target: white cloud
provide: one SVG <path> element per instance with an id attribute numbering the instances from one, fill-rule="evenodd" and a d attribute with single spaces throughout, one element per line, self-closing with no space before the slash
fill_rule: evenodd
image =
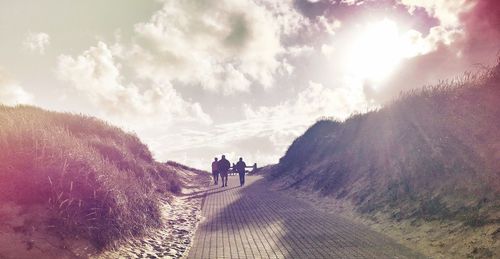
<path id="1" fill-rule="evenodd" d="M 405 52 L 405 57 L 413 57 L 429 53 L 438 49 L 439 45 L 443 44 L 445 45 L 449 45 L 463 37 L 463 30 L 460 28 L 449 28 L 447 29 L 441 26 L 436 26 L 429 29 L 429 33 L 425 36 L 422 35 L 422 33 L 415 30 L 409 30 L 405 32 L 402 36 L 402 42 L 406 44 L 400 45 L 407 48 L 401 50 Z"/>
<path id="2" fill-rule="evenodd" d="M 110 58 L 122 65 L 124 70 L 129 71 L 136 79 L 159 82 L 170 87 L 174 84 L 197 86 L 205 90 L 217 92 L 223 95 L 231 95 L 238 92 L 249 92 L 252 87 L 259 85 L 267 89 L 273 86 L 276 75 L 291 74 L 294 69 L 285 56 L 285 49 L 282 45 L 282 37 L 293 34 L 300 28 L 304 28 L 306 20 L 293 8 L 293 0 L 288 0 L 279 2 L 266 0 L 255 1 L 247 0 L 198 1 L 193 0 L 185 1 L 165 1 L 162 9 L 156 12 L 148 22 L 135 24 L 135 33 L 130 44 L 124 44 L 119 41 L 113 44 L 106 44 L 112 49 Z M 68 56 L 63 56 L 59 62 L 67 60 Z M 119 77 L 124 75 L 113 75 Z"/>
<path id="3" fill-rule="evenodd" d="M 306 18 L 299 13 L 295 8 L 295 0 L 282 0 L 278 1 L 274 0 L 256 0 L 257 4 L 265 6 L 274 18 L 275 22 L 279 25 L 282 36 L 288 37 L 290 36 L 294 36 L 302 31 L 302 29 L 308 28 L 310 25 L 309 19 Z"/>
<path id="4" fill-rule="evenodd" d="M 314 48 L 310 46 L 306 45 L 302 46 L 292 46 L 288 48 L 287 49 L 287 53 L 290 57 L 295 58 L 297 58 L 305 56 L 309 56 L 313 54 L 314 52 Z"/>
<path id="5" fill-rule="evenodd" d="M 209 116 L 203 112 L 199 104 L 186 102 L 182 99 L 168 82 L 146 81 L 129 81 L 121 72 L 121 64 L 115 60 L 111 49 L 104 42 L 99 42 L 97 46 L 91 48 L 75 58 L 65 55 L 59 56 L 57 72 L 59 78 L 68 82 L 76 89 L 85 95 L 99 108 L 104 110 L 107 115 L 120 116 L 126 118 L 137 118 L 142 119 L 146 116 L 153 116 L 153 118 L 159 118 L 163 121 L 169 121 L 175 119 L 199 121 L 207 123 L 211 121 Z"/>
<path id="6" fill-rule="evenodd" d="M 114 43 L 100 42 L 78 56 L 61 55 L 58 60 L 57 75 L 88 99 L 96 108 L 105 112 L 105 118 L 135 131 L 149 144 L 158 158 L 164 160 L 174 157 L 184 156 L 187 163 L 193 159 L 186 156 L 188 151 L 195 159 L 207 154 L 201 153 L 197 155 L 195 150 L 208 149 L 230 149 L 236 142 L 258 133 L 264 138 L 268 136 L 261 132 L 263 126 L 247 120 L 219 125 L 207 125 L 211 120 L 198 103 L 186 99 L 177 90 L 187 85 L 225 95 L 251 91 L 252 87 L 272 88 L 276 76 L 293 73 L 294 68 L 289 62 L 287 49 L 284 42 L 286 37 L 293 37 L 299 30 L 307 27 L 308 21 L 295 10 L 292 0 L 279 1 L 263 0 L 235 0 L 205 1 L 188 0 L 184 1 L 164 1 L 164 7 L 155 13 L 149 21 L 135 25 L 133 37 L 122 41 L 119 37 Z M 271 153 L 258 149 L 253 153 L 263 157 Z M 198 91 L 193 100 L 202 95 L 204 91 Z M 311 47 L 304 46 L 303 53 Z M 273 158 L 279 152 L 271 152 Z M 200 125 L 199 121 L 208 122 Z M 294 136 L 300 133 L 294 131 Z"/>
<path id="7" fill-rule="evenodd" d="M 328 33 L 329 34 L 333 36 L 336 32 L 341 26 L 342 24 L 340 21 L 340 20 L 324 17 L 326 16 L 318 16 L 316 19 L 316 23 L 318 27 L 319 25 L 319 31 Z"/>
<path id="8" fill-rule="evenodd" d="M 412 56 L 422 55 L 436 50 L 440 44 L 450 45 L 451 44 L 459 39 L 463 38 L 465 33 L 463 26 L 460 21 L 460 16 L 465 13 L 471 10 L 477 1 L 455 0 L 400 0 L 400 3 L 407 6 L 409 12 L 413 13 L 416 8 L 423 8 L 430 16 L 439 20 L 439 24 L 429 29 L 429 33 L 424 37 L 421 33 L 414 30 L 407 31 L 405 35 L 409 42 L 413 43 L 412 47 L 414 52 Z"/>
<path id="9" fill-rule="evenodd" d="M 420 33 L 410 30 L 408 33 L 414 40 L 419 42 L 422 51 L 421 55 L 436 50 L 438 45 L 441 44 L 449 45 L 458 39 L 464 36 L 464 29 L 460 21 L 460 15 L 469 11 L 474 7 L 476 1 L 457 0 L 440 0 L 436 1 L 432 0 L 400 0 L 401 4 L 406 5 L 410 13 L 414 12 L 415 8 L 423 8 L 430 16 L 439 20 L 440 24 L 431 28 L 428 35 L 424 38 Z"/>
<path id="10" fill-rule="evenodd" d="M 311 81 L 306 88 L 297 94 L 297 97 L 274 106 L 254 108 L 248 105 L 244 105 L 244 118 L 239 121 L 211 126 L 209 129 L 191 130 L 185 129 L 165 135 L 159 139 L 151 140 L 153 150 L 157 145 L 159 151 L 162 143 L 177 143 L 168 150 L 163 149 L 159 153 L 159 157 L 181 157 L 182 161 L 205 169 L 209 164 L 209 160 L 204 161 L 199 159 L 205 157 L 210 160 L 213 156 L 225 153 L 228 158 L 233 160 L 242 155 L 248 163 L 257 162 L 262 165 L 277 162 L 295 138 L 302 134 L 313 122 L 322 117 L 333 117 L 341 120 L 356 112 L 365 111 L 373 107 L 366 100 L 362 89 L 328 88 Z"/>
<path id="11" fill-rule="evenodd" d="M 265 89 L 273 86 L 275 75 L 292 72 L 293 68 L 284 56 L 284 49 L 281 44 L 282 35 L 291 34 L 300 24 L 300 16 L 293 7 L 293 2 L 289 0 L 278 4 L 267 0 L 258 1 L 244 0 L 203 1 L 189 0 L 185 1 L 165 1 L 162 9 L 156 12 L 148 22 L 136 24 L 132 44 L 124 44 L 119 41 L 113 44 L 101 43 L 75 58 L 63 54 L 59 59 L 58 72 L 60 78 L 71 82 L 78 90 L 84 90 L 97 106 L 101 105 L 107 110 L 123 110 L 126 104 L 136 110 L 154 110 L 148 98 L 164 99 L 167 103 L 182 102 L 179 96 L 165 96 L 175 92 L 172 84 L 190 85 L 227 95 L 239 92 L 248 92 L 253 85 L 262 85 Z M 179 112 L 186 105 L 171 104 Z M 146 84 L 154 85 L 149 88 Z"/>
<path id="12" fill-rule="evenodd" d="M 329 57 L 333 56 L 332 55 L 335 51 L 335 47 L 330 44 L 322 44 L 321 48 L 321 52 L 324 56 Z"/>
<path id="13" fill-rule="evenodd" d="M 296 99 L 288 100 L 278 105 L 269 107 L 261 107 L 255 110 L 247 106 L 245 112 L 247 119 L 254 120 L 264 120 L 265 125 L 271 123 L 278 128 L 281 124 L 286 127 L 297 124 L 304 125 L 309 125 L 322 116 L 331 117 L 341 120 L 345 119 L 354 112 L 365 111 L 371 107 L 365 97 L 362 88 L 345 88 L 341 87 L 332 89 L 325 87 L 321 84 L 310 82 L 306 88 L 297 94 Z"/>
<path id="14" fill-rule="evenodd" d="M 459 16 L 463 13 L 469 11 L 474 5 L 476 1 L 458 0 L 400 0 L 401 3 L 409 7 L 409 11 L 412 12 L 418 7 L 424 8 L 426 11 L 428 13 L 439 20 L 442 26 L 446 28 L 453 27 L 457 27 L 460 25 Z"/>
<path id="15" fill-rule="evenodd" d="M 274 75 L 280 66 L 281 61 L 278 55 L 284 51 L 280 42 L 281 29 L 279 23 L 270 10 L 252 1 L 244 0 L 229 0 L 205 2 L 189 0 L 187 1 L 166 1 L 164 7 L 153 16 L 149 22 L 137 24 L 135 29 L 137 34 L 136 45 L 133 52 L 123 53 L 122 58 L 134 61 L 136 72 L 142 77 L 150 78 L 159 76 L 168 81 L 175 80 L 188 84 L 199 85 L 205 89 L 216 91 L 221 91 L 226 94 L 241 91 L 248 91 L 251 83 L 255 82 L 267 87 L 271 87 L 274 81 Z"/>
<path id="16" fill-rule="evenodd" d="M 363 3 L 363 0 L 341 0 L 340 2 L 344 4 L 351 5 L 355 5 L 353 4 L 359 5 Z"/>
<path id="17" fill-rule="evenodd" d="M 23 46 L 27 49 L 33 52 L 38 52 L 38 53 L 43 55 L 44 54 L 47 47 L 49 46 L 50 42 L 50 37 L 47 33 L 41 32 L 36 33 L 28 32 L 23 42 Z"/>
<path id="18" fill-rule="evenodd" d="M 33 100 L 33 95 L 27 92 L 17 83 L 8 76 L 0 68 L 0 104 L 8 105 L 27 104 L 31 104 Z"/>

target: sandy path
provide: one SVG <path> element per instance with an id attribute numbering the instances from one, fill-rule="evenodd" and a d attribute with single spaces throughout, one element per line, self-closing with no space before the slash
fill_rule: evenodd
<path id="1" fill-rule="evenodd" d="M 130 240 L 113 251 L 107 251 L 92 258 L 182 258 L 186 256 L 193 242 L 193 237 L 197 227 L 202 218 L 201 211 L 202 203 L 204 196 L 202 191 L 208 183 L 208 177 L 198 177 L 200 176 L 189 179 L 195 184 L 184 189 L 182 195 L 174 197 L 170 202 L 165 199 L 162 203 L 162 215 L 163 227 L 151 231 L 143 237 L 139 239 Z"/>

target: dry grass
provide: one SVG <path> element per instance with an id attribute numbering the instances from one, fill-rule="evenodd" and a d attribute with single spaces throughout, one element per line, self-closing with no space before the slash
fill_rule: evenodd
<path id="1" fill-rule="evenodd" d="M 9 201 L 28 207 L 34 205 L 47 205 L 50 230 L 64 237 L 69 236 L 87 239 L 100 249 L 110 245 L 115 241 L 142 233 L 146 228 L 158 226 L 160 222 L 158 200 L 160 193 L 169 194 L 180 190 L 179 182 L 173 171 L 166 166 L 154 161 L 148 148 L 136 137 L 95 118 L 77 115 L 50 112 L 27 106 L 9 107 L 0 105 L 0 202 Z"/>
<path id="2" fill-rule="evenodd" d="M 455 219 L 471 226 L 499 223 L 500 199 L 500 65 L 482 74 L 467 74 L 456 80 L 444 81 L 437 85 L 404 93 L 396 100 L 384 108 L 364 114 L 357 114 L 342 122 L 327 120 L 319 121 L 293 142 L 278 165 L 274 167 L 272 177 L 277 178 L 287 186 L 317 191 L 325 195 L 352 201 L 361 213 L 372 213 L 382 211 L 390 213 L 394 220 L 417 218 L 429 220 Z"/>

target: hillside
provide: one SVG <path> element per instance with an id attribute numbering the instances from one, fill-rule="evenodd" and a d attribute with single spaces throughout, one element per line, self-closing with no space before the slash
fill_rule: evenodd
<path id="1" fill-rule="evenodd" d="M 500 64 L 486 73 L 474 76 L 470 74 L 459 80 L 450 81 L 404 94 L 400 98 L 383 108 L 365 114 L 355 115 L 343 122 L 332 120 L 321 120 L 312 126 L 290 146 L 286 153 L 270 171 L 270 177 L 285 188 L 298 189 L 352 204 L 357 212 L 366 215 L 374 215 L 379 212 L 387 214 L 392 220 L 419 219 L 426 221 L 439 220 L 454 220 L 470 227 L 497 226 L 494 238 L 498 239 L 500 231 Z"/>
<path id="2" fill-rule="evenodd" d="M 22 244 L 24 250 L 49 250 L 55 246 L 67 249 L 70 257 L 74 256 L 71 245 L 82 246 L 86 249 L 98 251 L 115 245 L 121 240 L 140 235 L 150 228 L 159 226 L 161 222 L 160 200 L 180 194 L 187 174 L 201 174 L 181 165 L 172 163 L 164 164 L 155 161 L 147 147 L 136 137 L 95 118 L 78 115 L 51 112 L 28 106 L 9 107 L 0 105 L 0 201 L 2 205 L 0 212 L 0 219 L 2 223 L 2 241 L 12 240 L 7 244 L 1 242 L 0 251 L 12 250 L 11 245 Z M 56 257 L 69 256 L 60 254 Z"/>

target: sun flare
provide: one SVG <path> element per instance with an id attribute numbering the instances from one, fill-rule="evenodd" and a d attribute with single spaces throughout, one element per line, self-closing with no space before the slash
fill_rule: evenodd
<path id="1" fill-rule="evenodd" d="M 369 80 L 376 83 L 381 81 L 389 76 L 398 65 L 404 56 L 404 42 L 400 34 L 397 24 L 393 20 L 385 19 L 380 22 L 369 24 L 356 35 L 354 37 L 347 59 L 347 66 L 351 75 L 362 80 Z"/>

